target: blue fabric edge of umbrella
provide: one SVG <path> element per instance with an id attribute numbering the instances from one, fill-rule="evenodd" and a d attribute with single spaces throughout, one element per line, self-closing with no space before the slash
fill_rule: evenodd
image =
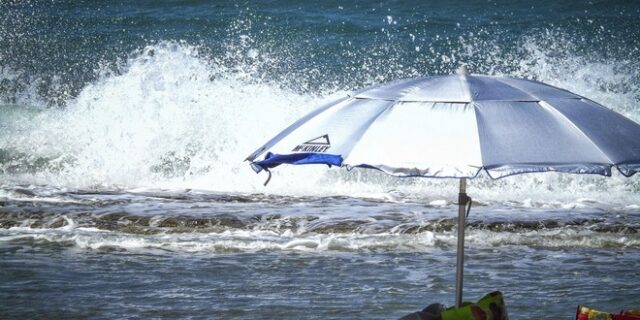
<path id="1" fill-rule="evenodd" d="M 556 172 L 582 174 L 595 174 L 605 176 L 611 176 L 611 167 L 615 166 L 618 171 L 625 177 L 629 177 L 640 171 L 640 164 L 631 163 L 609 164 L 597 164 L 593 163 L 577 164 L 550 164 L 533 163 L 531 164 L 492 166 L 482 167 L 474 175 L 461 178 L 475 178 L 483 169 L 491 179 L 498 179 L 519 174 L 537 172 Z M 324 164 L 330 166 L 342 166 L 343 158 L 339 155 L 319 153 L 274 154 L 268 151 L 263 160 L 250 162 L 252 169 L 257 173 L 263 170 L 267 171 L 282 164 L 291 164 L 295 165 L 312 164 Z M 419 177 L 442 178 L 458 178 L 460 177 L 440 176 L 410 175 L 403 175 L 399 177 Z M 373 169 L 384 171 L 374 166 L 364 164 L 355 167 Z M 495 176 L 489 171 L 503 171 L 508 173 Z M 348 170 L 354 167 L 349 167 Z"/>
<path id="2" fill-rule="evenodd" d="M 341 166 L 343 161 L 342 156 L 322 153 L 305 153 L 283 154 L 275 154 L 268 152 L 263 160 L 251 162 L 251 168 L 258 173 L 263 170 L 267 170 L 278 166 L 281 164 L 292 164 L 296 165 L 309 164 L 325 164 L 331 166 Z"/>

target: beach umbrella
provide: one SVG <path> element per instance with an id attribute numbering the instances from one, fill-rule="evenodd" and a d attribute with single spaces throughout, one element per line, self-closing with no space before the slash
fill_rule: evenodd
<path id="1" fill-rule="evenodd" d="M 640 125 L 629 119 L 595 102 L 571 92 L 536 81 L 516 78 L 469 74 L 465 65 L 455 75 L 433 76 L 403 80 L 365 89 L 320 107 L 298 120 L 254 152 L 247 158 L 255 172 L 268 171 L 281 164 L 322 164 L 352 168 L 370 168 L 401 177 L 459 178 L 457 259 L 456 278 L 456 306 L 460 306 L 462 300 L 465 217 L 471 207 L 471 200 L 466 193 L 466 180 L 478 176 L 482 170 L 495 179 L 517 174 L 552 171 L 579 174 L 593 174 L 610 176 L 613 166 L 623 175 L 628 177 L 640 170 Z"/>

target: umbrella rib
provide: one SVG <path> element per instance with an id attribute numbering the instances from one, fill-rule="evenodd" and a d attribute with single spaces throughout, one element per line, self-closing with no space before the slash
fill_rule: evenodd
<path id="1" fill-rule="evenodd" d="M 460 74 L 459 76 L 463 83 L 464 88 L 465 87 L 468 94 L 469 100 L 465 103 L 469 103 L 473 102 L 473 98 L 471 90 L 471 86 L 469 85 L 467 77 L 470 75 L 464 74 Z"/>
<path id="2" fill-rule="evenodd" d="M 386 98 L 381 98 L 375 97 L 377 98 L 365 97 L 354 97 L 349 95 L 350 98 L 357 100 L 377 100 L 381 101 L 398 102 L 420 103 L 424 102 L 437 103 L 453 103 L 466 104 L 470 103 L 470 101 L 464 100 L 453 100 L 453 99 L 449 101 L 441 100 L 427 100 L 407 99 L 407 100 L 400 98 L 396 99 Z"/>
<path id="3" fill-rule="evenodd" d="M 473 108 L 473 113 L 475 118 L 476 124 L 476 134 L 478 146 L 479 146 L 480 158 L 481 165 L 473 178 L 479 174 L 483 169 L 486 173 L 490 175 L 485 166 L 485 164 L 482 149 L 483 151 L 482 140 L 480 134 L 480 125 L 478 122 L 478 110 L 475 102 L 472 101 L 466 104 Z"/>
<path id="4" fill-rule="evenodd" d="M 400 101 L 394 100 L 390 100 L 391 103 L 371 119 L 367 125 L 361 130 L 362 134 L 360 135 L 359 139 L 363 137 L 371 126 L 381 115 L 385 113 L 396 105 L 402 102 Z M 353 150 L 353 148 L 351 148 L 348 154 L 343 155 L 343 161 L 342 166 L 345 166 L 348 158 L 351 153 Z"/>
<path id="5" fill-rule="evenodd" d="M 524 92 L 529 95 L 535 99 L 534 101 L 542 101 L 542 99 L 538 96 L 521 88 L 515 86 L 511 84 L 506 82 L 502 79 L 498 77 L 495 77 L 494 79 L 499 82 L 509 87 L 519 91 Z"/>
<path id="6" fill-rule="evenodd" d="M 510 79 L 526 81 L 537 84 L 540 84 L 547 87 L 552 88 L 556 90 L 562 91 L 574 97 L 566 99 L 588 99 L 583 96 L 580 95 L 563 88 L 558 87 L 547 83 L 537 81 L 530 79 L 525 78 L 521 78 L 505 77 Z"/>
<path id="7" fill-rule="evenodd" d="M 581 129 L 570 119 L 564 114 L 558 110 L 552 105 L 546 101 L 542 100 L 538 102 L 538 105 L 551 112 L 558 115 L 567 122 L 584 137 L 608 160 L 608 164 L 613 165 L 617 165 L 612 160 L 585 132 Z"/>

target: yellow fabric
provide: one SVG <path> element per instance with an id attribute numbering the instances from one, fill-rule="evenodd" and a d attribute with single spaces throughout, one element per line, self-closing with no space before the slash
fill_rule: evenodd
<path id="1" fill-rule="evenodd" d="M 579 320 L 585 319 L 583 315 L 586 315 L 586 320 L 613 320 L 613 314 L 605 312 L 603 312 L 593 309 L 587 307 L 581 306 L 577 318 Z"/>
<path id="2" fill-rule="evenodd" d="M 507 310 L 501 293 L 496 291 L 486 295 L 476 303 L 465 303 L 459 308 L 450 308 L 442 312 L 441 316 L 442 320 L 508 320 Z"/>

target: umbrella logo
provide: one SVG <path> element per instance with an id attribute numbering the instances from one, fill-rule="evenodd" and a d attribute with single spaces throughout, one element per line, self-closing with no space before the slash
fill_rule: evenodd
<path id="1" fill-rule="evenodd" d="M 310 152 L 319 153 L 324 152 L 330 148 L 330 141 L 327 133 L 326 134 L 313 139 L 312 139 L 297 146 L 291 151 L 296 152 Z"/>

